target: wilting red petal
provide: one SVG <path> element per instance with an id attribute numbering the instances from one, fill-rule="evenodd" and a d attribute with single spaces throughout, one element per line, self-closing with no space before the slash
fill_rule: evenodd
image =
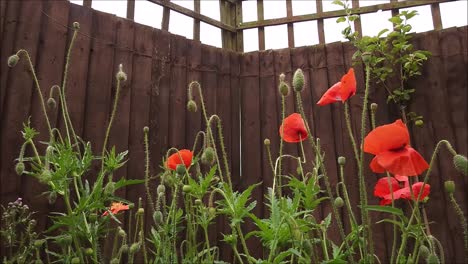
<path id="1" fill-rule="evenodd" d="M 427 163 L 421 156 L 417 151 L 410 147 L 406 147 L 402 149 L 397 151 L 386 151 L 379 154 L 375 156 L 371 164 L 371 169 L 377 173 L 381 173 L 381 171 L 375 171 L 374 169 L 377 165 L 372 166 L 374 162 L 387 171 L 393 174 L 405 175 L 410 176 L 415 176 L 420 174 L 430 166 Z"/>
<path id="2" fill-rule="evenodd" d="M 308 137 L 308 134 L 305 125 L 304 121 L 301 116 L 301 115 L 297 113 L 293 113 L 284 119 L 282 124 L 280 127 L 279 132 L 284 141 L 292 143 L 303 141 Z"/>
<path id="3" fill-rule="evenodd" d="M 400 182 L 407 182 L 408 180 L 408 176 L 398 175 L 399 174 L 395 175 L 394 174 L 395 179 L 399 181 Z"/>
<path id="4" fill-rule="evenodd" d="M 177 165 L 182 164 L 186 165 L 184 166 L 188 168 L 191 164 L 193 156 L 193 153 L 189 150 L 185 149 L 181 149 L 177 154 L 177 152 L 168 157 L 168 159 L 166 163 L 167 168 L 174 170 L 176 169 Z M 179 156 L 180 153 L 180 158 Z"/>
<path id="5" fill-rule="evenodd" d="M 414 184 L 411 186 L 414 197 L 414 199 L 412 199 L 411 192 L 409 188 L 409 187 L 404 188 L 403 190 L 404 190 L 400 198 L 412 200 L 416 200 L 418 198 L 421 191 L 422 186 L 424 185 L 421 196 L 419 200 L 420 201 L 422 200 L 429 195 L 430 191 L 430 185 L 422 182 L 418 182 Z"/>
<path id="6" fill-rule="evenodd" d="M 377 155 L 380 153 L 391 150 L 396 150 L 406 146 L 409 144 L 409 133 L 407 128 L 405 124 L 400 119 L 393 122 L 395 123 L 380 126 L 371 131 L 364 139 L 364 151 L 372 154 Z"/>
<path id="7" fill-rule="evenodd" d="M 121 211 L 129 210 L 129 206 L 119 202 L 113 202 L 109 210 L 115 215 Z M 106 211 L 101 215 L 104 216 L 108 215 L 108 211 Z"/>
<path id="8" fill-rule="evenodd" d="M 337 82 L 330 88 L 325 92 L 321 98 L 317 103 L 317 104 L 322 106 L 325 105 L 329 104 L 342 100 L 341 93 L 340 93 L 342 85 L 341 82 Z"/>
<path id="9" fill-rule="evenodd" d="M 341 100 L 343 103 L 350 97 L 356 94 L 356 80 L 353 67 L 352 69 L 351 67 L 348 72 L 342 77 L 341 82 L 341 87 L 340 92 Z"/>
<path id="10" fill-rule="evenodd" d="M 393 177 L 387 178 L 389 177 L 383 177 L 378 180 L 374 188 L 374 196 L 382 198 L 400 189 L 398 181 L 394 178 Z M 389 185 L 389 181 L 390 179 L 390 183 Z"/>

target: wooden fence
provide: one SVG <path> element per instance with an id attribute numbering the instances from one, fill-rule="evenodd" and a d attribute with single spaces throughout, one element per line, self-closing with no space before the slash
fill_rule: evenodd
<path id="1" fill-rule="evenodd" d="M 261 51 L 243 54 L 211 47 L 121 18 L 63 1 L 2 1 L 1 5 L 0 126 L 0 157 L 1 203 L 5 204 L 21 196 L 37 213 L 39 228 L 43 229 L 48 225 L 47 214 L 52 211 L 63 210 L 63 203 L 49 205 L 46 198 L 39 195 L 47 189 L 28 176 L 16 176 L 14 171 L 15 159 L 20 151 L 22 123 L 30 116 L 32 124 L 41 133 L 40 138 L 45 138 L 47 131 L 43 123 L 38 97 L 29 72 L 22 61 L 16 68 L 7 68 L 7 57 L 20 48 L 29 50 L 44 94 L 48 95 L 51 86 L 61 83 L 64 58 L 72 33 L 70 29 L 73 22 L 78 21 L 82 26 L 73 51 L 67 93 L 71 118 L 77 132 L 81 137 L 94 143 L 93 150 L 101 150 L 106 125 L 115 91 L 114 77 L 119 64 L 123 63 L 128 79 L 122 90 L 118 113 L 110 138 L 110 145 L 116 145 L 117 151 L 129 150 L 129 161 L 115 177 L 142 178 L 144 174 L 143 126 L 150 126 L 150 148 L 153 172 L 158 172 L 162 157 L 169 147 L 191 148 L 196 132 L 204 127 L 200 113 L 190 113 L 185 110 L 187 85 L 192 80 L 198 80 L 202 85 L 209 113 L 217 113 L 223 120 L 226 143 L 235 187 L 241 189 L 258 182 L 264 182 L 252 194 L 258 202 L 254 212 L 261 217 L 269 211 L 262 203 L 266 190 L 273 182 L 263 145 L 263 138 L 270 138 L 273 154 L 277 154 L 279 145 L 280 101 L 277 90 L 278 75 L 285 72 L 287 80 L 291 80 L 293 71 L 299 67 L 304 70 L 307 86 L 303 93 L 305 110 L 315 136 L 320 137 L 327 159 L 327 167 L 333 185 L 337 183 L 337 167 L 335 156 L 347 156 L 346 177 L 353 205 L 359 200 L 357 179 L 352 159 L 352 151 L 347 138 L 341 104 L 319 107 L 315 104 L 326 89 L 337 81 L 352 64 L 351 59 L 354 49 L 348 42 L 289 49 Z M 467 155 L 467 49 L 467 27 L 430 32 L 414 35 L 414 47 L 431 51 L 433 55 L 424 68 L 423 77 L 415 78 L 410 87 L 416 87 L 416 93 L 410 109 L 425 115 L 425 127 L 413 129 L 413 145 L 428 160 L 439 139 L 449 139 L 460 153 Z M 443 182 L 450 178 L 458 182 L 456 195 L 465 213 L 468 205 L 464 191 L 468 186 L 468 179 L 454 171 L 448 153 L 444 150 L 431 178 L 431 197 L 427 207 L 428 220 L 433 221 L 431 231 L 444 245 L 447 263 L 463 263 L 463 239 L 456 216 L 443 189 Z M 386 97 L 385 90 L 375 86 L 371 94 L 371 101 L 380 104 L 377 119 L 379 124 L 393 122 L 398 116 L 397 111 L 385 103 Z M 363 92 L 364 74 L 361 66 L 357 66 L 358 92 L 350 101 L 353 128 L 357 134 Z M 376 251 L 382 259 L 387 259 L 390 247 L 391 229 L 383 224 L 375 224 Z M 143 186 L 132 186 L 119 193 L 128 200 L 135 201 L 146 192 Z M 222 217 L 210 233 L 212 240 L 218 239 L 227 228 Z M 58 112 L 52 112 L 52 124 L 60 128 L 64 126 Z M 368 172 L 367 188 L 370 193 L 378 177 Z M 317 217 L 325 217 L 331 210 L 325 202 L 317 213 Z M 296 145 L 286 144 L 286 153 L 298 154 Z M 223 258 L 229 260 L 231 256 L 225 245 L 220 245 Z M 288 97 L 287 113 L 295 111 L 292 97 Z M 292 164 L 286 164 L 286 169 L 293 174 L 296 167 Z M 248 245 L 257 249 L 258 241 L 250 240 Z M 378 204 L 377 199 L 371 198 L 371 204 Z M 332 231 L 331 239 L 338 238 Z"/>

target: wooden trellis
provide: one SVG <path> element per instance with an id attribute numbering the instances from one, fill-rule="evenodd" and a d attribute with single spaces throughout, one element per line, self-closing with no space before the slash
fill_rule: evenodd
<path id="1" fill-rule="evenodd" d="M 288 37 L 288 47 L 292 48 L 295 47 L 294 36 L 294 23 L 298 22 L 313 21 L 317 21 L 317 28 L 319 43 L 324 45 L 325 41 L 324 19 L 340 17 L 346 13 L 342 10 L 323 12 L 323 0 L 310 1 L 311 5 L 316 4 L 316 13 L 303 15 L 293 15 L 292 4 L 292 0 L 286 0 L 286 17 L 271 19 L 264 19 L 264 0 L 257 0 L 257 20 L 250 22 L 243 22 L 242 17 L 242 0 L 219 0 L 221 22 L 200 13 L 200 0 L 194 0 L 194 11 L 176 4 L 168 0 L 146 0 L 163 7 L 163 15 L 161 23 L 161 29 L 168 31 L 169 27 L 170 11 L 174 11 L 193 18 L 193 39 L 200 41 L 200 21 L 218 28 L 222 30 L 222 47 L 228 49 L 243 52 L 243 30 L 254 28 L 258 28 L 259 50 L 265 50 L 265 27 L 270 26 L 287 24 Z M 411 0 L 400 2 L 397 0 L 392 0 L 388 3 L 362 7 L 359 6 L 359 0 L 352 0 L 352 13 L 360 15 L 380 11 L 391 11 L 393 16 L 398 14 L 399 9 L 413 7 L 430 5 L 431 9 L 433 25 L 435 30 L 442 29 L 442 23 L 439 3 L 450 2 L 455 0 Z M 127 18 L 133 20 L 135 11 L 135 0 L 127 0 Z M 356 31 L 362 34 L 362 27 L 360 19 L 353 22 Z M 84 0 L 84 6 L 91 7 L 93 0 Z"/>

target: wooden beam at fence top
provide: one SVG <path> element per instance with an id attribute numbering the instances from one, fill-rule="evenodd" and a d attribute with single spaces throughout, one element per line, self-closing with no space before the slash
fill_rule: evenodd
<path id="1" fill-rule="evenodd" d="M 442 28 L 442 23 L 440 9 L 439 3 L 433 3 L 435 4 L 431 4 L 431 8 L 432 18 L 433 22 L 434 30 L 441 30 Z"/>
<path id="2" fill-rule="evenodd" d="M 359 33 L 359 36 L 362 36 L 362 28 L 361 19 L 356 19 L 354 22 L 354 30 Z M 359 0 L 352 0 L 352 8 L 359 8 Z"/>
<path id="3" fill-rule="evenodd" d="M 289 48 L 293 48 L 295 46 L 294 41 L 294 30 L 293 23 L 289 23 L 287 24 L 288 36 L 288 46 Z M 292 7 L 292 1 L 290 0 L 286 0 L 286 3 L 287 17 L 291 17 L 293 16 Z"/>
<path id="4" fill-rule="evenodd" d="M 263 26 L 259 26 L 258 29 L 258 34 L 259 50 L 265 50 L 265 33 L 264 28 Z M 264 13 L 263 0 L 257 0 L 257 20 L 259 21 L 263 21 L 264 19 Z"/>
<path id="5" fill-rule="evenodd" d="M 92 0 L 83 0 L 83 6 L 90 8 L 92 7 Z"/>
<path id="6" fill-rule="evenodd" d="M 200 20 L 196 19 L 194 19 L 193 26 L 193 39 L 197 41 L 200 41 Z M 194 12 L 199 13 L 200 13 L 201 8 L 200 5 L 200 0 L 194 0 Z"/>
<path id="7" fill-rule="evenodd" d="M 127 0 L 127 19 L 134 20 L 135 6 L 135 0 Z"/>
<path id="8" fill-rule="evenodd" d="M 169 30 L 170 11 L 170 9 L 166 7 L 163 8 L 163 13 L 161 25 L 161 29 L 167 31 Z"/>
<path id="9" fill-rule="evenodd" d="M 241 23 L 238 27 L 238 29 L 247 29 L 254 28 L 262 26 L 269 26 L 285 24 L 289 23 L 300 22 L 323 19 L 340 17 L 346 15 L 345 10 L 340 10 L 324 12 L 320 13 L 317 9 L 317 13 L 304 15 L 294 16 L 290 18 L 266 19 L 268 20 Z M 383 4 L 374 5 L 370 6 L 360 7 L 356 9 L 351 9 L 351 14 L 361 14 L 372 13 L 376 12 L 380 10 L 385 11 L 395 9 L 406 8 L 426 5 L 438 3 L 450 2 L 455 0 L 425 0 L 423 1 L 414 1 L 394 2 Z M 317 0 L 317 7 L 319 1 L 321 1 Z"/>
<path id="10" fill-rule="evenodd" d="M 227 25 L 221 22 L 204 15 L 197 13 L 196 12 L 186 8 L 178 5 L 166 0 L 146 0 L 148 1 L 162 6 L 171 10 L 201 21 L 216 27 L 233 32 L 237 32 L 235 28 L 229 25 Z"/>
<path id="11" fill-rule="evenodd" d="M 319 18 L 318 20 L 317 18 L 317 26 L 319 42 L 320 44 L 324 44 L 325 43 L 324 30 L 324 22 L 323 18 Z M 316 0 L 316 6 L 317 14 L 321 14 L 323 13 L 323 9 L 322 0 Z"/>

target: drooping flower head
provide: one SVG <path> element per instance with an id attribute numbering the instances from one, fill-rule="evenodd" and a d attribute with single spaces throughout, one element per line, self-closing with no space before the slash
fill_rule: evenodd
<path id="1" fill-rule="evenodd" d="M 422 189 L 423 185 L 423 182 L 418 182 L 414 184 L 410 187 L 407 178 L 404 182 L 404 188 L 400 187 L 398 180 L 392 177 L 384 177 L 378 180 L 374 188 L 374 196 L 381 198 L 380 205 L 386 205 L 391 204 L 392 198 L 395 200 L 402 199 L 411 200 L 415 200 L 421 195 L 419 201 L 423 200 L 429 195 L 430 191 L 430 184 L 424 184 L 424 188 Z M 399 179 L 404 179 L 402 175 Z M 414 196 L 414 199 L 411 194 L 412 192 Z M 423 190 L 421 194 L 421 189 Z"/>
<path id="2" fill-rule="evenodd" d="M 105 216 L 109 214 L 109 212 L 108 211 L 110 210 L 113 215 L 114 213 L 114 215 L 120 212 L 121 211 L 129 210 L 129 206 L 124 204 L 120 202 L 113 202 L 110 208 L 110 209 L 105 211 L 102 215 L 103 216 Z"/>
<path id="3" fill-rule="evenodd" d="M 427 163 L 419 153 L 409 145 L 409 133 L 405 124 L 400 119 L 391 124 L 380 126 L 376 128 L 368 134 L 364 140 L 364 151 L 368 153 L 376 155 L 371 162 L 370 167 L 374 173 L 382 173 L 387 171 L 393 174 L 411 176 L 415 176 L 420 174 L 430 166 Z"/>
<path id="4" fill-rule="evenodd" d="M 301 115 L 297 113 L 293 113 L 284 119 L 282 124 L 280 127 L 279 131 L 280 135 L 284 141 L 291 143 L 295 143 L 297 142 L 304 141 L 308 136 L 307 130 L 305 126 L 304 120 L 302 119 Z"/>
<path id="5" fill-rule="evenodd" d="M 340 82 L 335 83 L 332 87 L 328 89 L 317 103 L 317 104 L 322 106 L 325 105 L 340 101 L 344 103 L 347 100 L 356 93 L 356 80 L 353 68 L 349 68 L 351 69 L 341 78 Z"/>
<path id="6" fill-rule="evenodd" d="M 166 164 L 166 167 L 171 170 L 176 170 L 177 165 L 182 164 L 187 168 L 191 165 L 193 154 L 190 150 L 185 149 L 181 149 L 177 154 L 177 152 L 168 157 Z"/>

